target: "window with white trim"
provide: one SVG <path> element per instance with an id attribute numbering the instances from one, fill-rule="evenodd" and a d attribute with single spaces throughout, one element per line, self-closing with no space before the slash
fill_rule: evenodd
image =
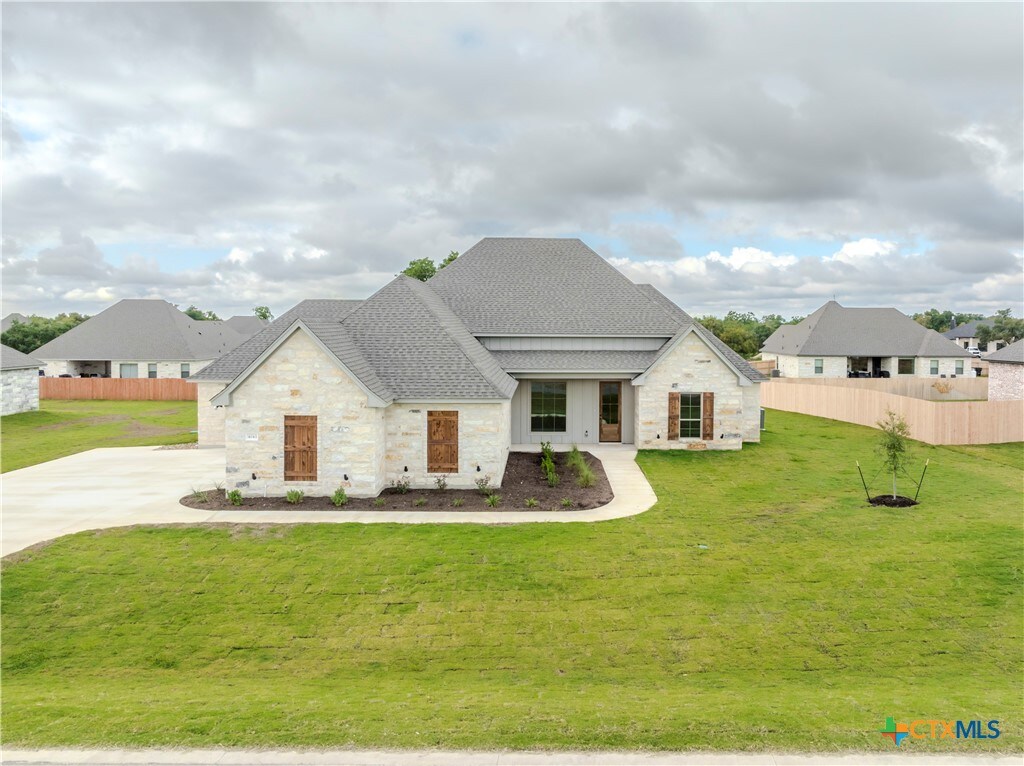
<path id="1" fill-rule="evenodd" d="M 955 374 L 960 375 L 964 374 L 964 362 L 961 358 L 955 361 Z"/>
<path id="2" fill-rule="evenodd" d="M 936 359 L 932 359 L 930 362 L 930 375 L 939 375 L 939 361 Z"/>
<path id="3" fill-rule="evenodd" d="M 814 373 L 819 375 L 823 373 L 823 359 L 817 357 L 814 361 Z"/>

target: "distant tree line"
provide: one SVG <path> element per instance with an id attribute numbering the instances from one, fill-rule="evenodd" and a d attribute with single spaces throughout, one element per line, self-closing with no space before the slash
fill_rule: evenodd
<path id="1" fill-rule="evenodd" d="M 697 321 L 744 358 L 750 358 L 758 354 L 762 346 L 769 336 L 784 324 L 796 324 L 804 317 L 793 317 L 787 320 L 778 314 L 767 314 L 758 319 L 753 313 L 730 311 L 722 318 L 709 315 L 695 317 Z"/>
<path id="2" fill-rule="evenodd" d="M 983 315 L 974 313 L 955 313 L 951 310 L 941 311 L 931 308 L 924 312 L 913 314 L 912 318 L 921 325 L 937 332 L 944 333 L 953 328 L 954 324 L 958 326 L 972 321 L 984 319 Z"/>
<path id="3" fill-rule="evenodd" d="M 25 323 L 15 319 L 10 328 L 0 335 L 0 343 L 25 353 L 30 353 L 91 317 L 75 312 L 72 313 L 62 313 L 53 318 L 34 316 L 29 317 Z"/>
<path id="4" fill-rule="evenodd" d="M 434 276 L 439 270 L 444 268 L 459 257 L 458 251 L 452 251 L 443 260 L 436 264 L 429 258 L 423 258 L 410 261 L 408 265 L 401 273 L 412 278 L 425 282 Z"/>
<path id="5" fill-rule="evenodd" d="M 955 313 L 949 310 L 943 311 L 932 308 L 924 312 L 914 314 L 913 319 L 922 325 L 938 332 L 944 333 L 954 328 L 972 321 L 985 320 L 978 328 L 977 335 L 980 347 L 985 347 L 993 341 L 1001 341 L 1008 344 L 1024 337 L 1024 319 L 1012 317 L 1010 309 L 999 310 L 994 317 L 988 318 L 976 313 Z"/>

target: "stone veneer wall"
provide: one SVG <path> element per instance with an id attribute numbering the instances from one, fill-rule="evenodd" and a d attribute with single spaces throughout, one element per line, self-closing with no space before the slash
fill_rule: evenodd
<path id="1" fill-rule="evenodd" d="M 475 480 L 484 476 L 491 476 L 491 486 L 500 486 L 507 460 L 511 441 L 511 401 L 496 402 L 439 404 L 401 402 L 390 405 L 386 411 L 385 483 L 389 484 L 406 477 L 413 487 L 433 488 L 437 474 L 427 472 L 427 414 L 429 410 L 459 411 L 459 473 L 447 475 L 448 486 L 452 488 L 473 488 Z"/>
<path id="2" fill-rule="evenodd" d="M 989 401 L 1019 400 L 1024 398 L 1024 365 L 1009 363 L 990 362 L 989 371 Z"/>
<path id="3" fill-rule="evenodd" d="M 201 447 L 225 446 L 225 416 L 228 408 L 223 406 L 216 407 L 210 401 L 214 396 L 225 388 L 226 384 L 222 382 L 197 382 L 198 436 L 198 442 Z"/>
<path id="4" fill-rule="evenodd" d="M 638 449 L 740 449 L 744 440 L 759 441 L 761 431 L 753 425 L 759 418 L 759 383 L 741 387 L 737 376 L 696 334 L 690 333 L 647 374 L 645 382 L 636 388 L 636 419 L 635 444 Z M 689 439 L 667 441 L 668 394 L 672 391 L 690 393 L 715 392 L 715 432 L 713 440 Z"/>
<path id="5" fill-rule="evenodd" d="M 848 357 L 817 357 L 823 360 L 823 372 L 817 375 L 814 370 L 814 358 L 764 353 L 761 359 L 774 360 L 783 377 L 796 378 L 847 378 Z M 954 373 L 959 377 L 975 377 L 970 358 L 963 358 L 963 371 L 956 374 L 956 358 L 939 358 L 939 373 L 935 375 L 930 374 L 930 365 L 931 357 L 918 357 L 915 361 L 915 371 L 913 375 L 898 375 L 898 357 L 881 357 L 881 369 L 890 372 L 890 377 L 938 377 L 943 374 L 950 378 Z"/>
<path id="6" fill-rule="evenodd" d="M 284 495 L 287 490 L 298 489 L 310 495 L 330 495 L 339 486 L 344 486 L 349 494 L 360 497 L 375 497 L 385 485 L 384 476 L 385 414 L 383 408 L 369 407 L 366 393 L 300 328 L 233 392 L 231 405 L 225 408 L 226 489 L 239 489 L 243 495 Z M 284 415 L 316 415 L 318 419 L 318 476 L 316 482 L 284 482 Z"/>
<path id="7" fill-rule="evenodd" d="M 13 369 L 0 371 L 0 415 L 8 415 L 33 410 L 39 410 L 39 377 L 37 368 Z"/>
<path id="8" fill-rule="evenodd" d="M 57 377 L 63 374 L 68 374 L 78 378 L 82 373 L 104 375 L 106 368 L 105 360 L 93 361 L 63 361 L 47 361 L 43 369 L 46 375 L 52 377 Z M 181 364 L 186 363 L 190 365 L 189 375 L 194 375 L 211 363 L 212 360 L 202 360 L 185 362 L 177 361 L 167 361 L 157 362 L 157 378 L 181 378 Z M 110 374 L 112 378 L 120 378 L 120 364 L 137 364 L 138 378 L 148 378 L 148 365 L 155 360 L 116 360 L 110 362 Z"/>

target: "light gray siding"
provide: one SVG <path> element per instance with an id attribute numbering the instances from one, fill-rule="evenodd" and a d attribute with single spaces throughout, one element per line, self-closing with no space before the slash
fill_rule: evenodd
<path id="1" fill-rule="evenodd" d="M 530 431 L 531 379 L 522 379 L 512 400 L 512 431 L 511 440 L 513 444 L 534 444 L 546 441 L 556 444 L 599 444 L 599 381 L 587 379 L 566 379 L 567 417 L 566 431 L 562 433 L 534 433 Z M 622 443 L 634 443 L 634 388 L 629 379 L 608 378 L 604 380 L 621 380 L 620 416 L 622 420 Z M 547 380 L 555 379 L 549 376 Z"/>
<path id="2" fill-rule="evenodd" d="M 656 351 L 661 348 L 668 339 L 663 337 L 517 337 L 481 336 L 476 339 L 486 348 L 493 351 L 556 350 L 569 350 Z"/>

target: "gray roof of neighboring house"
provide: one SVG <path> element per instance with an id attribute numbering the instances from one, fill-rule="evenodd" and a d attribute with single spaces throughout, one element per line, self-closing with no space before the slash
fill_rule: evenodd
<path id="1" fill-rule="evenodd" d="M 246 337 L 219 320 L 201 321 L 192 319 L 166 301 L 150 299 L 125 299 L 80 324 L 36 350 L 35 355 L 44 360 L 110 360 L 199 361 L 215 359 L 244 341 Z"/>
<path id="2" fill-rule="evenodd" d="M 965 358 L 970 356 L 963 348 L 934 331 L 924 327 L 894 308 L 846 308 L 834 301 L 829 301 L 798 324 L 781 326 L 765 342 L 761 351 L 776 354 L 798 356 L 958 357 Z"/>
<path id="3" fill-rule="evenodd" d="M 980 327 L 986 325 L 991 325 L 993 321 L 992 317 L 987 319 L 974 320 L 963 324 L 949 330 L 942 334 L 945 338 L 953 340 L 958 339 L 976 338 Z"/>
<path id="4" fill-rule="evenodd" d="M 989 362 L 1016 364 L 1024 364 L 1024 339 L 1021 339 L 1003 348 L 984 357 L 985 360 Z"/>
<path id="5" fill-rule="evenodd" d="M 603 258 L 577 239 L 505 238 L 484 238 L 430 280 L 429 284 L 474 335 L 568 335 L 673 336 L 678 324 L 633 283 Z"/>
<path id="6" fill-rule="evenodd" d="M 230 381 L 240 374 L 268 348 L 298 319 L 308 322 L 319 320 L 339 320 L 361 304 L 361 300 L 323 299 L 310 299 L 301 302 L 266 326 L 250 338 L 216 360 L 198 373 L 191 376 L 191 380 Z"/>
<path id="7" fill-rule="evenodd" d="M 0 369 L 4 370 L 33 368 L 37 369 L 44 366 L 44 362 L 8 346 L 0 344 Z"/>
<path id="8" fill-rule="evenodd" d="M 697 334 L 716 349 L 736 367 L 745 377 L 753 382 L 767 381 L 769 378 L 753 367 L 745 359 L 706 328 L 695 320 L 666 296 L 650 284 L 642 284 L 637 286 L 679 320 L 679 327 L 678 333 L 693 325 Z M 662 351 L 667 351 L 675 337 L 663 347 Z"/>
<path id="9" fill-rule="evenodd" d="M 630 351 L 596 350 L 585 351 L 569 350 L 527 350 L 525 351 L 494 351 L 490 352 L 502 369 L 510 373 L 551 372 L 608 372 L 639 373 L 648 368 L 658 353 L 654 351 Z"/>
<path id="10" fill-rule="evenodd" d="M 0 322 L 0 332 L 6 332 L 14 323 L 16 321 L 20 323 L 26 323 L 29 318 L 22 314 L 15 312 L 4 317 Z"/>
<path id="11" fill-rule="evenodd" d="M 237 332 L 241 335 L 246 338 L 250 337 L 265 328 L 270 323 L 255 316 L 237 315 L 224 320 L 224 324 Z"/>

